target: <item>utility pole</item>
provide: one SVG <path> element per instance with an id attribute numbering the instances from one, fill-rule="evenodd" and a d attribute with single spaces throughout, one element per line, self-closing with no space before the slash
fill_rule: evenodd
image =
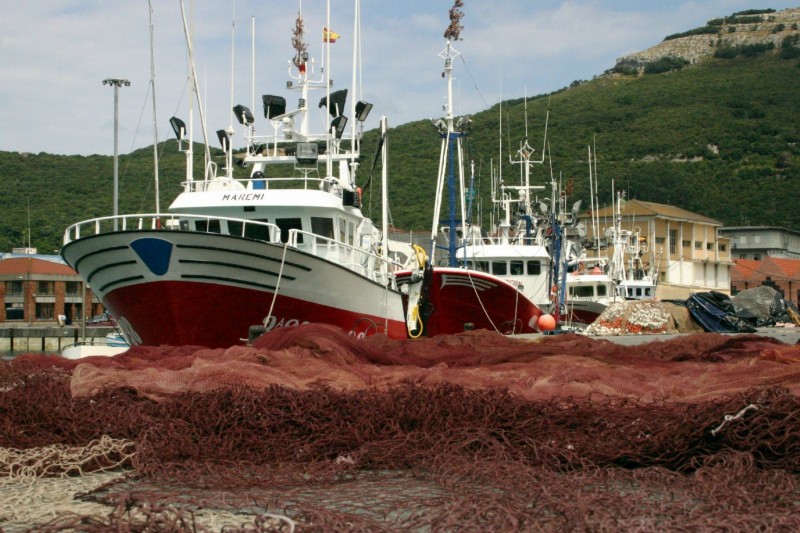
<path id="1" fill-rule="evenodd" d="M 116 232 L 118 222 L 116 218 L 118 215 L 118 148 L 118 91 L 119 87 L 124 86 L 130 86 L 130 81 L 123 79 L 116 79 L 110 78 L 103 80 L 103 85 L 110 85 L 114 87 L 114 172 L 113 181 L 114 185 L 113 192 L 113 208 L 114 222 L 113 227 Z"/>

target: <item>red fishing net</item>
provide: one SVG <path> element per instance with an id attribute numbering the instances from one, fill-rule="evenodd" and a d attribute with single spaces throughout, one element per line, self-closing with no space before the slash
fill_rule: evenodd
<path id="1" fill-rule="evenodd" d="M 0 526 L 9 531 L 393 531 L 717 531 L 720 526 L 735 531 L 793 531 L 800 528 L 800 365 L 800 347 L 757 335 L 694 334 L 630 347 L 574 334 L 544 336 L 532 342 L 479 331 L 405 342 L 378 336 L 357 340 L 332 327 L 316 325 L 275 330 L 246 347 L 213 350 L 195 347 L 135 347 L 120 356 L 73 361 L 31 354 L 0 364 L 0 501 Z M 25 504 L 43 502 L 60 490 L 68 503 L 37 513 L 22 510 Z M 57 488 L 42 484 L 59 480 L 74 485 Z"/>

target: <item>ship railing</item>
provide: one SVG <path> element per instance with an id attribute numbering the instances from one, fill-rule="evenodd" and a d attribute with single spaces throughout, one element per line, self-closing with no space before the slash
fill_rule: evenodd
<path id="1" fill-rule="evenodd" d="M 291 229 L 288 236 L 288 245 L 297 249 L 340 265 L 359 274 L 383 285 L 394 285 L 395 281 L 392 272 L 396 270 L 396 262 L 367 250 L 313 233 L 300 230 Z"/>
<path id="2" fill-rule="evenodd" d="M 63 244 L 67 244 L 73 241 L 89 236 L 122 231 L 147 231 L 152 230 L 177 231 L 183 231 L 224 234 L 249 238 L 266 242 L 280 242 L 281 230 L 276 224 L 244 219 L 214 216 L 187 214 L 132 214 L 114 216 L 100 217 L 80 222 L 70 226 L 65 230 Z"/>
<path id="3" fill-rule="evenodd" d="M 317 189 L 329 191 L 337 187 L 335 180 L 316 176 L 254 177 L 250 176 L 246 178 L 221 178 L 210 180 L 203 180 L 185 181 L 181 184 L 185 192 L 212 192 L 227 191 L 238 194 L 245 192 L 252 194 L 259 194 L 271 189 L 299 189 L 310 190 Z"/>

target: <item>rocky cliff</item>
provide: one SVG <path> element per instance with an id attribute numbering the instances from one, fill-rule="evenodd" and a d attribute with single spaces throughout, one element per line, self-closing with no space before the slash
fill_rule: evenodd
<path id="1" fill-rule="evenodd" d="M 627 55 L 617 59 L 617 64 L 641 68 L 647 64 L 666 57 L 679 58 L 695 64 L 713 56 L 719 48 L 772 43 L 776 49 L 780 48 L 786 37 L 800 35 L 800 7 L 783 10 L 759 13 L 743 12 L 724 18 L 711 20 L 706 27 L 675 36 L 667 37 L 663 42 L 644 51 Z"/>

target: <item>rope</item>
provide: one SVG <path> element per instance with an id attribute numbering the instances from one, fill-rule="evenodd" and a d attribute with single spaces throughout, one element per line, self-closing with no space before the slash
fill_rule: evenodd
<path id="1" fill-rule="evenodd" d="M 717 428 L 711 430 L 711 433 L 714 437 L 728 422 L 740 419 L 748 410 L 758 410 L 758 406 L 754 404 L 749 404 L 743 408 L 735 415 L 725 415 L 723 420 Z"/>
<path id="2" fill-rule="evenodd" d="M 472 287 L 475 293 L 477 299 L 484 313 L 484 314 L 494 330 L 498 333 L 501 333 L 497 327 L 492 320 L 485 307 L 474 284 L 469 268 L 466 271 Z"/>
<path id="3" fill-rule="evenodd" d="M 271 317 L 274 306 L 279 290 L 280 282 L 282 278 L 282 273 L 284 268 L 286 252 L 288 247 L 288 240 L 284 245 L 280 268 L 278 275 L 278 280 L 275 287 L 271 304 L 269 310 L 268 315 L 265 317 L 264 322 L 265 327 L 266 327 Z"/>

